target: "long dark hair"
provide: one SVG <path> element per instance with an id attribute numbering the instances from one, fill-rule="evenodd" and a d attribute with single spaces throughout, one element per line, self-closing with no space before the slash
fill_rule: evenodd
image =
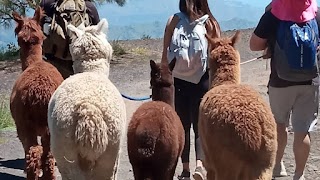
<path id="1" fill-rule="evenodd" d="M 207 20 L 207 26 L 211 27 L 212 28 L 207 29 L 208 33 L 212 35 L 214 36 L 212 37 L 219 37 L 220 35 L 220 28 L 219 24 L 212 14 L 209 8 L 208 1 L 206 0 L 180 0 L 179 4 L 179 8 L 181 12 L 185 13 L 191 20 L 194 20 L 199 18 L 206 14 L 210 15 L 209 16 L 209 23 Z"/>

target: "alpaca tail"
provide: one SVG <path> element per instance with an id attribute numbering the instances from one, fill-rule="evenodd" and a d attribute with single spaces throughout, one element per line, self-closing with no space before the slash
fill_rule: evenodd
<path id="1" fill-rule="evenodd" d="M 77 120 L 75 132 L 75 142 L 77 145 L 79 164 L 82 170 L 89 170 L 95 165 L 95 161 L 104 153 L 107 147 L 108 143 L 108 127 L 104 119 L 104 115 L 98 105 L 92 103 L 86 102 L 82 102 L 75 105 L 75 110 L 73 119 Z"/>
<path id="2" fill-rule="evenodd" d="M 34 146 L 31 146 L 27 155 L 26 156 L 26 169 L 27 177 L 33 179 L 37 179 L 43 175 L 43 172 L 41 168 L 42 164 L 41 163 L 41 158 L 43 153 L 43 149 L 42 146 L 38 145 Z"/>
<path id="3" fill-rule="evenodd" d="M 141 131 L 140 132 L 138 135 L 138 140 L 137 144 L 138 148 L 138 153 L 141 157 L 145 158 L 149 158 L 153 156 L 154 155 L 157 142 L 158 138 L 160 135 L 160 129 L 154 130 L 156 129 L 143 129 L 145 130 Z"/>

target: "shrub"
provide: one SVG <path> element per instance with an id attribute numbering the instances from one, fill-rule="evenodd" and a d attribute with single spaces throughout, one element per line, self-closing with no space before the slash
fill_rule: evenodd
<path id="1" fill-rule="evenodd" d="M 115 40 L 111 42 L 111 43 L 113 50 L 113 55 L 115 56 L 119 56 L 123 55 L 127 53 L 126 51 L 121 45 L 119 41 L 120 40 Z"/>
<path id="2" fill-rule="evenodd" d="M 149 35 L 143 34 L 141 38 L 142 40 L 146 40 L 151 39 L 151 36 Z"/>
<path id="3" fill-rule="evenodd" d="M 18 47 L 13 43 L 8 43 L 6 47 L 2 46 L 1 48 L 0 46 L 0 61 L 6 60 L 10 60 L 15 59 L 19 56 L 19 47 Z"/>
<path id="4" fill-rule="evenodd" d="M 1 100 L 0 98 L 0 129 L 7 128 L 7 127 L 11 127 L 15 126 L 15 124 L 12 118 L 11 113 L 9 107 L 8 99 L 10 99 L 3 96 L 0 96 Z"/>

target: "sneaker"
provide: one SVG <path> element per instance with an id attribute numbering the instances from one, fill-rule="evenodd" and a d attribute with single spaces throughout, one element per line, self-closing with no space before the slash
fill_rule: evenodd
<path id="1" fill-rule="evenodd" d="M 180 176 L 178 176 L 178 179 L 181 180 L 191 180 L 190 177 L 190 172 L 186 170 L 183 170 Z"/>
<path id="2" fill-rule="evenodd" d="M 301 176 L 299 176 L 295 174 L 293 177 L 293 180 L 305 180 L 303 173 Z"/>
<path id="3" fill-rule="evenodd" d="M 204 180 L 204 174 L 203 170 L 204 172 L 203 167 L 196 167 L 195 171 L 193 175 L 193 178 L 196 180 Z"/>
<path id="4" fill-rule="evenodd" d="M 273 177 L 284 177 L 288 176 L 288 175 L 285 168 L 283 161 L 281 161 L 280 164 L 277 165 L 277 163 L 274 167 L 273 172 Z"/>

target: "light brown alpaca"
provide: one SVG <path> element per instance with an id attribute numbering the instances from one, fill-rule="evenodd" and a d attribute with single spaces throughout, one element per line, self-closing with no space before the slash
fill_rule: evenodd
<path id="1" fill-rule="evenodd" d="M 61 83 L 63 79 L 61 75 L 56 68 L 42 59 L 42 44 L 44 37 L 41 28 L 39 24 L 43 16 L 43 12 L 39 7 L 35 12 L 34 17 L 30 18 L 21 17 L 18 13 L 14 12 L 12 14 L 14 19 L 17 23 L 15 30 L 20 48 L 20 57 L 23 71 L 16 81 L 13 88 L 10 100 L 10 107 L 11 113 L 16 125 L 17 133 L 25 151 L 27 179 L 32 180 L 38 180 L 42 175 L 42 179 L 49 180 L 55 179 L 54 174 L 54 159 L 50 151 L 50 137 L 47 122 L 47 115 L 48 103 L 52 94 Z M 38 144 L 37 140 L 37 136 L 41 136 L 41 145 Z M 43 172 L 43 176 L 41 172 L 41 168 Z"/>
<path id="2" fill-rule="evenodd" d="M 272 171 L 274 164 L 277 146 L 276 125 L 271 110 L 259 93 L 249 86 L 240 84 L 240 57 L 239 53 L 235 48 L 235 44 L 239 38 L 239 31 L 231 38 L 224 38 L 214 39 L 207 37 L 209 42 L 213 49 L 210 54 L 210 60 L 209 64 L 210 68 L 211 90 L 209 90 L 203 98 L 199 110 L 199 133 L 202 143 L 205 156 L 204 164 L 207 171 L 207 180 L 271 180 L 272 176 Z"/>
<path id="3" fill-rule="evenodd" d="M 144 103 L 135 111 L 129 124 L 127 138 L 129 159 L 133 169 L 135 180 L 173 180 L 176 167 L 178 160 L 181 155 L 184 145 L 184 130 L 179 117 L 175 111 L 173 105 L 174 89 L 171 71 L 173 69 L 174 63 L 172 63 L 169 71 L 168 62 L 156 63 L 152 60 L 150 61 L 151 71 L 151 79 L 152 97 L 153 101 Z"/>

